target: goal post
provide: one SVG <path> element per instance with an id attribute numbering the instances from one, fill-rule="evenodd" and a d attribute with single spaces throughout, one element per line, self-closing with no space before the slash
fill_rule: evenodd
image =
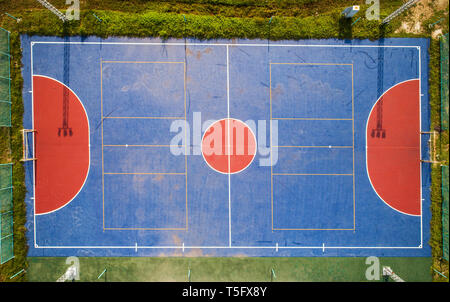
<path id="1" fill-rule="evenodd" d="M 36 160 L 35 155 L 35 151 L 34 147 L 35 137 L 36 130 L 32 129 L 23 129 L 21 130 L 22 134 L 23 150 L 23 155 L 21 161 L 32 161 Z M 31 148 L 30 146 L 29 139 L 31 136 Z"/>
<path id="2" fill-rule="evenodd" d="M 428 144 L 429 155 L 429 159 L 420 158 L 422 163 L 440 164 L 442 163 L 439 159 L 437 147 L 437 143 L 439 139 L 436 131 L 421 131 L 420 134 L 423 135 L 429 135 Z"/>

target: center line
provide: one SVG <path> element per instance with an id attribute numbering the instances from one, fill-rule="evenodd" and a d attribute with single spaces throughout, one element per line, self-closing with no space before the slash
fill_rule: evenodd
<path id="1" fill-rule="evenodd" d="M 228 192 L 229 214 L 229 247 L 231 247 L 231 165 L 230 160 L 231 162 L 230 155 L 231 157 L 230 130 L 230 106 L 229 85 L 229 47 L 227 44 L 226 48 L 227 62 L 227 112 L 228 134 Z"/>

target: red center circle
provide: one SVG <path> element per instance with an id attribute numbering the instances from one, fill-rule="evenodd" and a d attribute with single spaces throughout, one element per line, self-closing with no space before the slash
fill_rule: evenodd
<path id="1" fill-rule="evenodd" d="M 227 174 L 229 173 L 234 174 L 242 171 L 250 165 L 256 154 L 256 138 L 250 127 L 240 120 L 234 119 L 223 119 L 213 123 L 205 132 L 202 139 L 202 154 L 207 164 L 213 169 L 218 172 Z"/>

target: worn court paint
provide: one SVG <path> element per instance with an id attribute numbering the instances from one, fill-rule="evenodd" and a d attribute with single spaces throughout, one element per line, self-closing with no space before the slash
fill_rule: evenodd
<path id="1" fill-rule="evenodd" d="M 24 127 L 32 128 L 32 75 L 40 74 L 63 82 L 77 94 L 89 117 L 91 158 L 89 175 L 81 191 L 67 206 L 50 214 L 35 216 L 32 163 L 26 163 L 27 175 L 28 234 L 31 256 L 118 256 L 177 255 L 232 256 L 430 256 L 429 237 L 430 173 L 428 164 L 422 164 L 421 179 L 422 212 L 420 216 L 406 215 L 392 209 L 381 200 L 370 184 L 366 166 L 366 127 L 369 114 L 377 99 L 391 87 L 403 81 L 419 78 L 421 94 L 421 131 L 429 130 L 427 39 L 385 39 L 378 41 L 307 40 L 270 42 L 258 40 L 216 41 L 185 41 L 178 40 L 70 38 L 70 75 L 64 74 L 64 39 L 22 36 L 25 116 Z M 244 121 L 277 119 L 279 124 L 279 159 L 274 167 L 258 166 L 260 160 L 268 157 L 258 153 L 250 166 L 240 173 L 230 175 L 218 173 L 209 168 L 201 155 L 171 156 L 168 146 L 175 133 L 170 133 L 170 123 L 176 119 L 187 120 L 191 126 L 189 152 L 196 148 L 193 131 L 193 112 L 201 112 L 202 122 L 230 117 Z M 427 139 L 422 138 L 420 145 L 422 157 L 427 155 Z M 266 143 L 272 139 L 266 133 Z"/>

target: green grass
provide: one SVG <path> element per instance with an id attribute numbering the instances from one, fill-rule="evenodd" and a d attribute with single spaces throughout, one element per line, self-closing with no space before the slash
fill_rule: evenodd
<path id="1" fill-rule="evenodd" d="M 11 91 L 12 107 L 11 111 L 12 119 L 12 128 L 0 128 L 0 156 L 2 163 L 9 162 L 13 162 L 13 201 L 14 223 L 13 233 L 14 239 L 14 252 L 15 258 L 0 266 L 0 282 L 10 281 L 9 277 L 13 275 L 22 269 L 27 269 L 27 253 L 28 249 L 25 234 L 26 230 L 25 226 L 26 218 L 26 207 L 24 202 L 26 190 L 24 182 L 25 178 L 25 172 L 21 161 L 22 155 L 22 139 L 20 130 L 22 129 L 23 111 L 22 86 L 23 81 L 21 74 L 21 52 L 19 35 L 16 31 L 11 34 Z M 12 281 L 22 281 L 26 280 L 26 275 L 22 274 Z M 8 143 L 3 142 L 8 141 Z"/>
<path id="2" fill-rule="evenodd" d="M 170 0 L 149 1 L 135 0 L 122 1 L 114 0 L 89 0 L 87 1 L 82 1 L 81 6 L 82 10 L 99 10 L 118 11 L 132 13 L 138 13 L 150 11 L 160 13 L 194 14 L 201 15 L 219 15 L 223 17 L 245 17 L 249 18 L 258 17 L 268 18 L 272 16 L 297 17 L 303 17 L 323 14 L 334 8 L 343 8 L 352 5 L 359 5 L 367 7 L 364 0 L 342 0 L 338 1 L 334 0 L 193 0 L 181 0 L 176 1 Z M 6 10 L 12 12 L 25 9 L 42 9 L 42 6 L 34 0 L 24 0 L 20 1 L 0 0 L 0 5 Z M 387 0 L 382 2 L 382 10 L 392 11 L 402 4 L 402 0 Z M 59 9 L 66 9 L 65 0 L 52 0 L 51 3 Z"/>
<path id="3" fill-rule="evenodd" d="M 64 26 L 56 16 L 49 15 L 48 11 L 39 10 L 22 12 L 20 16 L 23 20 L 20 24 L 10 24 L 14 22 L 3 18 L 2 26 L 12 28 L 31 35 L 81 35 L 85 36 L 92 35 L 103 36 L 158 37 L 167 38 L 171 37 L 180 38 L 186 36 L 201 39 L 230 38 L 268 38 L 268 19 L 258 18 L 232 18 L 203 15 L 186 15 L 187 23 L 185 24 L 182 14 L 148 12 L 137 14 L 97 10 L 89 12 L 82 12 L 80 22 L 73 21 L 69 22 Z M 351 31 L 349 25 L 339 18 L 341 9 L 336 9 L 318 18 L 313 16 L 302 18 L 286 17 L 273 19 L 270 30 L 270 38 L 274 40 L 285 39 L 320 38 L 367 38 L 376 39 L 380 36 L 379 23 L 372 21 L 360 21 Z M 105 21 L 99 24 L 92 14 L 93 12 Z M 386 33 L 392 33 L 392 26 L 387 26 Z"/>
<path id="4" fill-rule="evenodd" d="M 10 147 L 10 138 L 9 140 L 10 134 L 10 128 L 6 127 L 0 127 L 0 139 L 0 149 L 3 152 L 0 152 L 0 163 L 7 163 L 11 162 Z"/>
<path id="5" fill-rule="evenodd" d="M 170 258 L 116 257 L 112 258 L 104 257 L 80 257 L 80 281 L 104 281 L 104 275 L 100 280 L 96 278 L 107 268 L 107 281 L 136 281 L 183 282 L 188 281 L 188 270 L 191 269 L 191 282 L 271 282 L 271 269 L 274 269 L 276 277 L 272 281 L 285 282 L 301 281 L 334 282 L 366 282 L 365 272 L 369 265 L 365 264 L 365 258 L 355 257 L 326 258 L 316 257 L 288 258 Z M 431 263 L 431 258 L 380 258 L 380 267 L 387 266 L 392 268 L 394 272 L 406 281 L 417 282 L 431 281 L 429 270 Z M 62 275 L 69 266 L 64 257 L 49 258 L 41 257 L 29 257 L 30 267 L 27 273 L 29 281 L 54 281 Z"/>
<path id="6" fill-rule="evenodd" d="M 14 20 L 6 16 L 1 17 L 3 27 L 30 34 L 43 35 L 62 35 L 66 33 L 72 35 L 133 36 L 181 37 L 185 35 L 202 39 L 221 38 L 268 38 L 268 17 L 274 16 L 271 28 L 271 39 L 332 38 L 339 38 L 346 34 L 345 38 L 367 38 L 376 39 L 380 35 L 379 22 L 368 21 L 363 18 L 351 29 L 348 24 L 340 22 L 340 14 L 345 7 L 351 4 L 361 4 L 362 11 L 359 13 L 362 17 L 368 7 L 363 0 L 357 1 L 312 0 L 302 1 L 285 0 L 273 1 L 244 1 L 240 0 L 226 1 L 183 1 L 175 3 L 175 1 L 143 1 L 91 0 L 82 3 L 83 12 L 80 21 L 69 22 L 68 26 L 64 29 L 59 19 L 35 1 L 24 0 L 22 4 L 10 1 L 0 0 L 0 7 L 23 20 L 17 25 Z M 381 8 L 381 17 L 386 16 L 401 4 L 401 0 L 384 2 Z M 100 26 L 92 15 L 92 11 L 106 21 Z M 58 8 L 65 8 L 65 0 L 51 1 Z M 399 24 L 396 20 L 386 31 L 388 35 Z M 186 28 L 181 14 L 185 14 L 188 20 Z M 194 6 L 196 5 L 212 6 L 207 8 Z M 250 10 L 241 13 L 242 8 Z M 292 12 L 299 10 L 298 15 Z"/>
<path id="7" fill-rule="evenodd" d="M 9 281 L 9 277 L 24 268 L 29 272 L 16 277 L 13 281 L 53 281 L 63 273 L 65 266 L 65 258 L 30 258 L 28 269 L 25 230 L 26 215 L 25 202 L 24 170 L 20 160 L 22 153 L 21 130 L 23 113 L 21 66 L 20 34 L 58 36 L 68 35 L 97 36 L 105 37 L 112 36 L 179 38 L 186 36 L 200 39 L 233 38 L 268 39 L 268 18 L 275 15 L 270 30 L 270 38 L 274 40 L 285 39 L 333 38 L 350 39 L 376 39 L 380 37 L 429 37 L 431 29 L 422 35 L 402 34 L 393 33 L 406 15 L 393 21 L 384 31 L 380 31 L 379 22 L 362 19 L 352 27 L 348 21 L 340 19 L 342 9 L 351 4 L 359 4 L 363 10 L 358 14 L 362 16 L 368 7 L 363 0 L 354 1 L 316 0 L 167 0 L 154 1 L 134 0 L 95 0 L 81 1 L 81 20 L 68 22 L 64 27 L 59 19 L 44 8 L 35 0 L 24 0 L 20 1 L 0 0 L 0 26 L 11 31 L 12 67 L 12 129 L 0 128 L 0 162 L 14 162 L 13 176 L 14 192 L 14 215 L 15 259 L 0 267 L 0 281 Z M 192 263 L 193 281 L 260 281 L 268 281 L 268 269 L 277 264 L 277 281 L 363 281 L 364 258 L 182 258 L 81 258 L 87 280 L 94 280 L 105 265 L 110 266 L 108 276 L 113 280 L 139 281 L 163 280 L 164 270 L 170 271 L 168 278 L 178 281 L 186 281 L 187 264 Z M 442 249 L 440 170 L 435 165 L 432 170 L 432 214 L 430 243 L 432 247 L 433 261 L 428 258 L 383 258 L 382 263 L 390 266 L 408 281 L 428 281 L 431 274 L 436 281 L 449 281 L 432 272 L 431 266 L 448 275 L 448 262 L 441 261 Z M 432 127 L 440 124 L 439 54 L 438 45 L 433 41 L 430 50 L 430 101 Z M 381 17 L 385 17 L 402 4 L 403 0 L 382 1 Z M 439 157 L 448 160 L 448 130 L 439 136 L 441 144 Z M 19 24 L 3 14 L 5 11 L 23 19 Z M 53 5 L 61 9 L 65 8 L 65 0 L 52 0 Z M 432 24 L 444 12 L 437 13 L 424 24 Z M 100 25 L 92 15 L 93 12 L 104 20 Z M 444 23 L 444 30 L 448 32 L 448 16 Z M 186 25 L 181 14 L 185 14 L 188 21 Z"/>
<path id="8" fill-rule="evenodd" d="M 439 271 L 448 277 L 449 273 L 448 261 L 442 259 L 442 215 L 441 168 L 440 164 L 433 164 L 431 174 L 432 181 L 431 184 L 431 198 L 432 202 L 431 207 L 432 216 L 430 224 L 430 239 L 429 243 L 432 248 L 433 268 Z M 430 45 L 429 82 L 431 130 L 440 129 L 441 114 L 440 65 L 440 44 L 438 40 L 432 40 Z M 448 147 L 449 143 L 448 139 L 449 131 L 447 130 L 438 134 L 437 139 L 437 151 L 436 149 L 437 159 L 443 164 L 448 165 L 449 161 Z M 434 281 L 441 281 L 448 282 L 448 278 L 446 279 L 431 269 L 431 273 Z"/>

